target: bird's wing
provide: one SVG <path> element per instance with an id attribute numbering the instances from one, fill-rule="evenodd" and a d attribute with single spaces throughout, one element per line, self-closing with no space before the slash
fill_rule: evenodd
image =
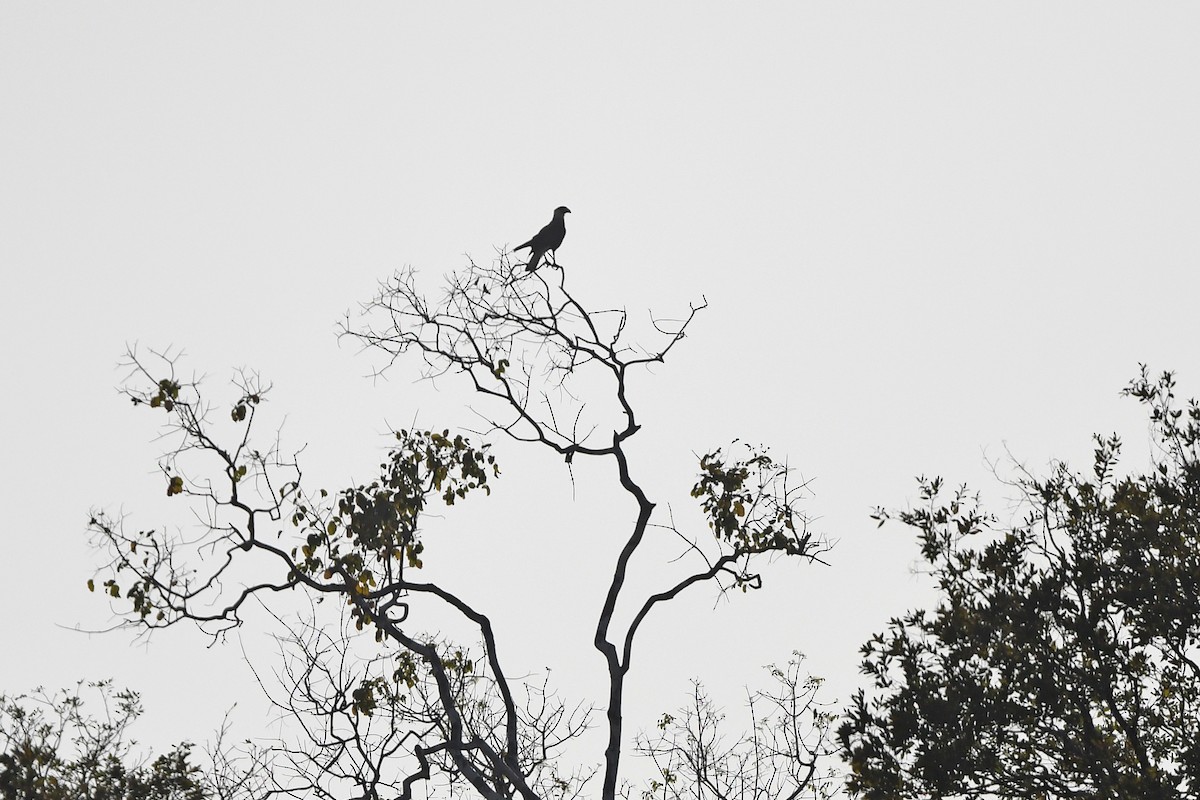
<path id="1" fill-rule="evenodd" d="M 557 215 L 535 235 L 528 241 L 513 248 L 513 252 L 526 248 L 531 248 L 531 257 L 527 267 L 527 271 L 534 271 L 546 251 L 556 250 L 561 245 L 565 235 L 565 224 L 561 216 Z"/>
<path id="2" fill-rule="evenodd" d="M 556 233 L 554 229 L 554 223 L 552 222 L 542 228 L 530 241 L 533 248 L 542 250 L 553 249 L 553 244 Z"/>
<path id="3" fill-rule="evenodd" d="M 526 242 L 514 248 L 514 251 L 528 247 L 537 250 L 544 250 L 548 249 L 547 242 L 553 238 L 552 223 L 543 227 L 539 232 Z"/>
<path id="4" fill-rule="evenodd" d="M 565 220 L 561 217 L 557 217 L 554 221 L 543 230 L 546 235 L 545 245 L 547 250 L 556 250 L 562 243 L 565 237 Z"/>

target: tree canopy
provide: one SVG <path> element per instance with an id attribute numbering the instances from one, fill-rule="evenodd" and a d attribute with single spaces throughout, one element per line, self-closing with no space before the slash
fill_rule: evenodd
<path id="1" fill-rule="evenodd" d="M 852 772 L 850 786 L 868 798 L 1194 798 L 1200 795 L 1200 408 L 1194 400 L 1179 405 L 1170 372 L 1152 380 L 1145 367 L 1125 391 L 1147 407 L 1155 448 L 1149 470 L 1126 475 L 1118 470 L 1122 444 L 1117 436 L 1097 436 L 1092 470 L 1081 474 L 1060 463 L 1043 479 L 1025 473 L 1016 481 L 1029 511 L 1016 525 L 1001 526 L 965 487 L 948 495 L 940 478 L 920 480 L 922 507 L 881 515 L 914 528 L 941 598 L 935 609 L 909 611 L 864 644 L 862 667 L 872 686 L 856 695 L 838 737 Z"/>
<path id="2" fill-rule="evenodd" d="M 29 694 L 0 697 L 0 799 L 5 800 L 205 800 L 218 795 L 221 774 L 210 765 L 200 766 L 194 761 L 191 743 L 181 743 L 151 759 L 136 760 L 129 729 L 142 712 L 139 697 L 134 691 L 116 690 L 108 680 L 53 693 L 39 689 Z M 101 709 L 98 715 L 91 713 L 90 699 Z"/>

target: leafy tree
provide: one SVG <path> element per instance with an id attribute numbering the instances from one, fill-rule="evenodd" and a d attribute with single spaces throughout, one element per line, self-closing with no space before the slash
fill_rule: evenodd
<path id="1" fill-rule="evenodd" d="M 945 500 L 940 479 L 920 480 L 924 507 L 898 513 L 899 520 L 915 529 L 942 598 L 934 610 L 909 612 L 863 646 L 863 670 L 874 682 L 870 697 L 860 690 L 838 735 L 853 772 L 850 785 L 869 798 L 1194 798 L 1200 796 L 1200 408 L 1194 400 L 1178 407 L 1169 372 L 1154 381 L 1144 369 L 1125 391 L 1147 406 L 1156 447 L 1151 468 L 1143 474 L 1119 475 L 1117 467 L 1122 445 L 1117 437 L 1097 437 L 1091 474 L 1076 474 L 1060 463 L 1043 480 L 1027 475 L 1018 480 L 1030 510 L 1020 523 L 1002 530 L 964 488 Z"/>
<path id="2" fill-rule="evenodd" d="M 250 796 L 257 779 L 252 773 L 235 774 L 225 769 L 229 765 L 219 757 L 204 770 L 193 761 L 191 743 L 181 743 L 151 760 L 138 762 L 132 758 L 134 742 L 128 736 L 130 726 L 142 712 L 138 694 L 128 690 L 115 690 L 110 682 L 104 681 L 54 693 L 39 689 L 28 695 L 0 696 L 0 799 L 5 800 L 199 800 Z M 99 717 L 85 711 L 85 689 L 89 690 L 103 711 Z"/>
<path id="3" fill-rule="evenodd" d="M 718 593 L 755 590 L 764 583 L 760 564 L 779 557 L 814 562 L 828 545 L 809 530 L 800 505 L 806 488 L 763 449 L 736 443 L 704 452 L 691 491 L 703 535 L 656 510 L 627 448 L 642 427 L 633 404 L 640 367 L 665 361 L 705 305 L 691 307 L 678 323 L 653 322 L 654 345 L 644 349 L 630 339 L 626 312 L 589 310 L 567 290 L 562 270 L 525 273 L 503 257 L 489 267 L 474 264 L 452 277 L 438 302 L 418 291 L 412 271 L 395 274 L 365 306 L 361 324 L 346 321 L 343 333 L 385 357 L 385 371 L 408 359 L 428 377 L 455 375 L 481 397 L 489 433 L 547 450 L 571 465 L 588 458 L 608 461 L 635 517 L 616 533 L 609 585 L 596 605 L 594 643 L 608 674 L 608 693 L 599 708 L 566 704 L 543 682 L 509 678 L 491 620 L 469 586 L 421 579 L 430 558 L 452 559 L 423 525 L 430 509 L 488 495 L 501 472 L 490 445 L 449 430 L 400 430 L 376 481 L 339 490 L 314 489 L 304 480 L 298 457 L 282 449 L 277 435 L 261 436 L 257 425 L 269 388 L 254 374 L 240 374 L 231 400 L 215 405 L 196 382 L 183 380 L 172 357 L 129 354 L 132 374 L 125 391 L 136 407 L 161 413 L 175 445 L 160 463 L 166 494 L 189 504 L 203 524 L 198 531 L 130 530 L 121 519 L 96 511 L 89 528 L 107 560 L 98 586 L 130 624 L 148 630 L 192 622 L 217 637 L 244 623 L 246 603 L 301 592 L 312 598 L 312 614 L 287 645 L 283 690 L 271 696 L 298 720 L 304 735 L 280 751 L 276 791 L 334 796 L 344 788 L 366 798 L 390 792 L 408 799 L 417 788 L 495 798 L 575 797 L 596 770 L 603 800 L 612 800 L 630 781 L 623 769 L 625 687 L 640 628 L 649 616 L 686 591 L 706 585 Z M 626 575 L 649 539 L 678 544 L 681 558 L 663 566 L 661 584 L 643 597 L 631 593 Z M 601 765 L 594 769 L 559 766 L 564 749 L 596 716 L 607 729 Z M 435 631 L 449 618 L 473 631 L 474 642 L 454 642 Z M 318 618 L 317 604 L 335 597 L 347 614 L 334 620 Z M 618 605 L 633 609 L 629 622 L 616 624 Z"/>

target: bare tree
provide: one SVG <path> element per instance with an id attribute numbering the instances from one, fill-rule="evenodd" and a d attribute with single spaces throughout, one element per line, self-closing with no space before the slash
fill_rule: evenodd
<path id="1" fill-rule="evenodd" d="M 417 749 L 420 742 L 445 740 L 450 734 L 436 678 L 408 650 L 382 651 L 371 635 L 353 630 L 349 615 L 343 615 L 341 626 L 290 623 L 291 632 L 280 638 L 280 664 L 272 677 L 260 676 L 260 685 L 286 719 L 298 721 L 298 741 L 280 744 L 275 765 L 276 782 L 293 794 L 333 798 L 352 790 L 356 797 L 373 798 L 388 790 L 407 797 L 416 781 L 432 781 L 450 797 L 476 794 L 446 749 Z M 548 673 L 540 681 L 522 680 L 515 686 L 519 752 L 516 756 L 528 783 L 539 797 L 562 800 L 575 797 L 591 775 L 585 771 L 562 772 L 558 759 L 564 746 L 587 730 L 592 710 L 580 704 L 570 708 L 550 689 Z M 433 639 L 441 653 L 466 738 L 485 742 L 495 752 L 505 748 L 505 710 L 493 676 L 488 674 L 486 660 L 448 641 Z M 466 752 L 480 773 L 490 770 L 477 749 Z"/>
<path id="2" fill-rule="evenodd" d="M 657 775 L 642 795 L 648 800 L 659 798 L 666 800 L 746 800 L 828 798 L 840 792 L 840 777 L 825 759 L 836 751 L 830 729 L 837 717 L 817 696 L 823 680 L 801 674 L 802 655 L 796 652 L 784 668 L 773 665 L 766 667 L 775 685 L 773 690 L 747 690 L 745 703 L 749 724 L 730 736 L 725 714 L 713 703 L 701 681 L 694 680 L 690 703 L 675 713 L 662 714 L 655 738 L 639 735 L 636 750 L 653 761 Z"/>
<path id="3" fill-rule="evenodd" d="M 490 618 L 460 588 L 416 579 L 428 555 L 422 519 L 430 502 L 451 506 L 489 489 L 499 470 L 489 444 L 476 445 L 463 433 L 401 430 L 377 481 L 332 493 L 306 487 L 297 456 L 285 454 L 276 436 L 261 444 L 253 426 L 268 388 L 256 375 L 240 374 L 224 421 L 194 382 L 182 380 L 169 353 L 152 361 L 130 352 L 133 374 L 126 390 L 134 405 L 164 410 L 175 443 L 161 463 L 167 494 L 192 499 L 203 523 L 196 535 L 130 530 L 119 519 L 97 512 L 90 529 L 108 556 L 104 591 L 131 603 L 126 619 L 148 629 L 192 621 L 218 638 L 243 622 L 246 602 L 300 589 L 316 597 L 337 596 L 348 610 L 348 624 L 374 641 L 378 654 L 353 662 L 337 639 L 315 628 L 295 641 L 301 662 L 280 676 L 291 689 L 282 705 L 325 723 L 308 729 L 306 748 L 290 752 L 297 770 L 355 782 L 365 798 L 387 788 L 409 798 L 416 784 L 435 781 L 488 798 L 564 798 L 578 792 L 588 774 L 552 765 L 560 744 L 580 733 L 589 719 L 587 708 L 566 706 L 525 680 L 507 677 Z M 460 375 L 482 398 L 486 432 L 547 448 L 571 463 L 580 458 L 612 459 L 617 483 L 637 512 L 634 522 L 621 536 L 593 634 L 608 675 L 601 797 L 611 800 L 620 792 L 625 686 L 639 628 L 655 609 L 693 587 L 707 585 L 722 593 L 762 587 L 761 563 L 779 557 L 818 560 L 828 544 L 811 532 L 799 505 L 807 489 L 763 449 L 738 444 L 705 452 L 692 493 L 708 521 L 704 537 L 655 516 L 656 506 L 635 474 L 626 445 L 640 430 L 631 385 L 639 368 L 665 360 L 706 304 L 694 305 L 674 324 L 653 320 L 652 347 L 631 344 L 624 310 L 590 311 L 566 290 L 561 269 L 517 274 L 504 256 L 488 267 L 475 264 L 449 279 L 443 298 L 433 303 L 418 291 L 412 271 L 396 274 L 364 308 L 361 323 L 347 319 L 342 334 L 385 356 L 384 372 L 411 354 L 420 359 L 424 376 Z M 628 569 L 648 536 L 661 534 L 679 542 L 686 571 L 644 597 L 624 598 Z M 435 606 L 471 627 L 477 653 L 417 627 L 423 610 Z M 619 600 L 636 609 L 628 625 L 613 624 Z"/>

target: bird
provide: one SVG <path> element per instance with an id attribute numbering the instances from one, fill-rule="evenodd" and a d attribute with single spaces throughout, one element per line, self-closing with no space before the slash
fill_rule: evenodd
<path id="1" fill-rule="evenodd" d="M 554 254 L 565 238 L 565 215 L 572 212 L 566 206 L 560 206 L 554 210 L 552 220 L 530 239 L 526 242 L 513 248 L 514 252 L 526 248 L 530 249 L 531 256 L 526 268 L 527 273 L 536 270 L 541 260 L 547 252 L 551 253 L 551 263 L 557 266 L 554 262 Z"/>

